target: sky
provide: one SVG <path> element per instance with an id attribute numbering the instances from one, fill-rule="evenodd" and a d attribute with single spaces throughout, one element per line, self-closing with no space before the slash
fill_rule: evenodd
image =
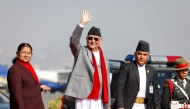
<path id="1" fill-rule="evenodd" d="M 73 56 L 69 47 L 69 39 L 76 26 L 80 22 L 82 15 L 82 10 L 89 10 L 93 18 L 84 28 L 81 40 L 81 44 L 86 45 L 86 40 L 85 38 L 90 28 L 93 26 L 100 28 L 103 40 L 101 46 L 106 56 L 110 59 L 124 60 L 125 56 L 128 54 L 133 54 L 140 39 L 141 40 L 146 40 L 150 45 L 150 55 L 180 55 L 190 61 L 190 52 L 189 48 L 190 34 L 190 0 L 119 0 L 121 1 L 111 0 L 107 1 L 99 0 L 92 1 L 88 0 L 19 0 L 0 0 L 0 64 L 12 65 L 11 61 L 16 55 L 16 51 L 19 44 L 25 42 L 30 44 L 33 49 L 33 56 L 31 62 L 35 68 L 46 70 L 54 69 L 63 69 L 67 67 L 71 68 L 73 64 L 74 60 Z"/>

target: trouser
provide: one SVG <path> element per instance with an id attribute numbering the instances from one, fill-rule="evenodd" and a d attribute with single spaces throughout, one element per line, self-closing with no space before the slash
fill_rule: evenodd
<path id="1" fill-rule="evenodd" d="M 134 109 L 146 109 L 146 104 L 142 104 L 134 103 L 133 107 L 131 108 Z"/>
<path id="2" fill-rule="evenodd" d="M 75 109 L 103 109 L 103 107 L 102 100 L 98 100 L 86 99 L 76 99 L 75 104 Z"/>

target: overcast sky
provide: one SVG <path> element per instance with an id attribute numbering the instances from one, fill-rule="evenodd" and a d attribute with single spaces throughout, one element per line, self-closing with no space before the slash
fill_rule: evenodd
<path id="1" fill-rule="evenodd" d="M 12 59 L 16 56 L 15 53 L 19 44 L 25 42 L 31 44 L 33 48 L 33 56 L 31 62 L 34 67 L 38 67 L 40 69 L 63 69 L 68 64 L 70 68 L 73 64 L 73 58 L 69 46 L 69 38 L 78 23 L 80 22 L 82 14 L 82 10 L 86 9 L 90 11 L 93 17 L 91 21 L 85 26 L 81 40 L 82 45 L 86 45 L 85 37 L 89 29 L 93 26 L 100 28 L 103 40 L 101 46 L 103 49 L 106 56 L 111 59 L 115 59 L 124 60 L 125 56 L 128 54 L 134 53 L 139 40 L 144 40 L 150 43 L 150 50 L 152 55 L 180 55 L 184 57 L 190 62 L 190 52 L 189 48 L 190 34 L 190 0 L 111 0 L 107 1 L 99 0 L 36 0 L 0 0 L 0 63 L 12 65 L 11 64 Z"/>

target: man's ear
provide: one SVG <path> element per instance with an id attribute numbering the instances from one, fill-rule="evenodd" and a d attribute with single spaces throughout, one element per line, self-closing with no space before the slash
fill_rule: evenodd
<path id="1" fill-rule="evenodd" d="M 148 52 L 148 58 L 150 56 L 150 52 Z"/>
<path id="2" fill-rule="evenodd" d="M 102 41 L 102 38 L 100 38 L 100 45 Z"/>

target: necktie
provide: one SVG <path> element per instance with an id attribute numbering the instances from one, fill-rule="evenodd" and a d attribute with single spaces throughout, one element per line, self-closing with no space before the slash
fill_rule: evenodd
<path id="1" fill-rule="evenodd" d="M 181 83 L 183 87 L 184 88 L 185 88 L 183 79 L 181 82 Z"/>

